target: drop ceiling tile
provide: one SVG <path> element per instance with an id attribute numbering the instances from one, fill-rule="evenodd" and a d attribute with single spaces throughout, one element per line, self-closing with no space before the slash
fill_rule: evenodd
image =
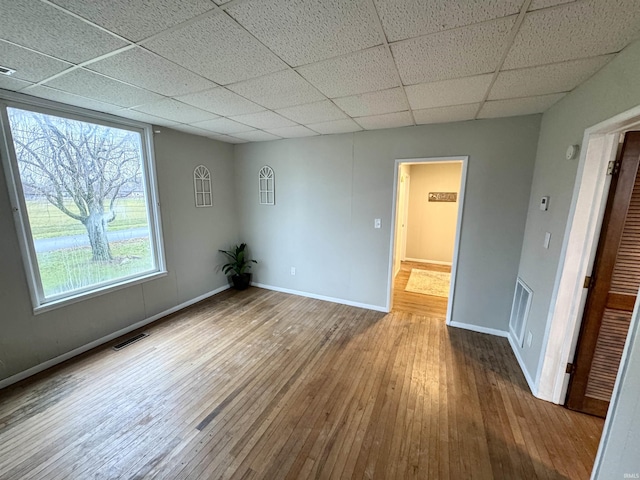
<path id="1" fill-rule="evenodd" d="M 140 106 L 134 109 L 146 113 L 182 123 L 191 123 L 218 118 L 217 115 L 177 101 L 173 99 L 165 99 L 160 101 Z"/>
<path id="2" fill-rule="evenodd" d="M 260 129 L 270 129 L 282 127 L 291 127 L 296 125 L 295 123 L 271 111 L 263 111 L 263 112 L 241 115 L 232 117 L 232 120 Z"/>
<path id="3" fill-rule="evenodd" d="M 413 0 L 374 0 L 387 37 L 390 42 L 464 26 L 512 15 L 518 13 L 524 0 L 503 0 L 459 2 L 448 0 L 433 0 L 429 1 Z"/>
<path id="4" fill-rule="evenodd" d="M 491 90 L 489 100 L 523 97 L 570 91 L 590 77 L 615 56 L 607 55 L 591 58 L 565 62 L 556 64 L 500 72 Z"/>
<path id="5" fill-rule="evenodd" d="M 12 76 L 12 78 L 33 82 L 38 82 L 56 74 L 72 66 L 70 63 L 58 60 L 10 43 L 0 40 L 0 65 L 17 71 Z"/>
<path id="6" fill-rule="evenodd" d="M 403 112 L 397 112 L 356 118 L 355 121 L 366 130 L 393 128 L 409 126 L 414 124 L 411 115 L 407 110 Z"/>
<path id="7" fill-rule="evenodd" d="M 294 138 L 312 136 L 318 135 L 317 133 L 303 126 L 298 125 L 298 126 L 287 127 L 271 129 L 268 129 L 267 132 L 280 137 L 287 138 Z"/>
<path id="8" fill-rule="evenodd" d="M 239 133 L 235 134 L 236 137 L 253 142 L 276 140 L 280 139 L 280 137 L 263 131 L 255 130 L 254 131 Z"/>
<path id="9" fill-rule="evenodd" d="M 214 83 L 175 64 L 141 48 L 137 47 L 88 65 L 86 68 L 109 76 L 116 79 L 168 96 L 175 96 L 208 89 L 215 87 Z"/>
<path id="10" fill-rule="evenodd" d="M 406 85 L 443 80 L 491 72 L 497 68 L 505 47 L 508 35 L 515 21 L 514 16 L 503 19 L 434 34 L 393 44 L 391 48 L 403 82 Z"/>
<path id="11" fill-rule="evenodd" d="M 532 11 L 541 9 L 555 6 L 568 3 L 572 3 L 577 0 L 533 0 L 530 5 L 529 11 Z"/>
<path id="12" fill-rule="evenodd" d="M 214 89 L 178 97 L 176 98 L 180 101 L 223 116 L 228 116 L 259 112 L 265 109 L 261 106 L 256 104 L 224 88 L 216 88 Z"/>
<path id="13" fill-rule="evenodd" d="M 347 116 L 329 100 L 323 100 L 323 101 L 281 109 L 277 111 L 281 115 L 302 124 L 319 123 L 334 120 L 344 119 Z"/>
<path id="14" fill-rule="evenodd" d="M 228 88 L 244 97 L 270 109 L 276 109 L 313 102 L 326 99 L 325 97 L 306 81 L 293 71 L 289 70 L 285 70 L 280 72 L 239 83 L 227 86 Z"/>
<path id="15" fill-rule="evenodd" d="M 212 139 L 227 143 L 236 144 L 248 143 L 248 141 L 246 140 L 237 138 L 232 136 L 219 134 L 209 134 L 208 137 Z"/>
<path id="16" fill-rule="evenodd" d="M 77 69 L 45 83 L 47 86 L 96 100 L 126 107 L 154 102 L 162 99 L 163 97 L 151 92 L 132 86 L 123 83 L 83 69 Z"/>
<path id="17" fill-rule="evenodd" d="M 139 0 L 50 0 L 53 2 L 107 29 L 133 41 L 139 41 L 152 35 L 214 8 L 213 4 L 207 0 L 190 0 L 186 2 L 182 0 L 163 0 L 159 1 Z"/>
<path id="18" fill-rule="evenodd" d="M 253 130 L 253 128 L 226 118 L 219 118 L 217 119 L 194 123 L 194 126 L 205 129 L 218 134 L 230 134 L 235 135 L 236 133 L 249 131 Z"/>
<path id="19" fill-rule="evenodd" d="M 398 86 L 399 82 L 393 60 L 385 47 L 378 47 L 299 68 L 298 72 L 327 96 L 331 98 L 346 96 L 389 88 Z"/>
<path id="20" fill-rule="evenodd" d="M 413 111 L 414 117 L 417 124 L 423 124 L 444 123 L 470 120 L 474 119 L 480 105 L 479 103 L 472 103 L 474 104 L 459 105 L 416 110 Z"/>
<path id="21" fill-rule="evenodd" d="M 348 133 L 363 130 L 360 126 L 351 119 L 345 119 L 341 120 L 338 120 L 307 125 L 307 127 L 321 134 L 331 134 Z"/>
<path id="22" fill-rule="evenodd" d="M 640 3 L 636 0 L 593 0 L 571 3 L 560 7 L 535 11 L 526 15 L 503 66 L 504 69 L 512 69 L 595 56 L 619 51 L 640 34 Z"/>
<path id="23" fill-rule="evenodd" d="M 55 57 L 69 62 L 78 63 L 99 56 L 127 45 L 127 43 L 81 20 L 64 13 L 56 8 L 39 1 L 32 1 L 0 0 L 0 17 L 2 21 L 2 38 L 9 41 Z"/>
<path id="24" fill-rule="evenodd" d="M 531 97 L 512 99 L 489 101 L 485 102 L 477 118 L 491 118 L 533 114 L 544 112 L 563 97 L 565 93 L 554 94 Z"/>
<path id="25" fill-rule="evenodd" d="M 50 100 L 91 110 L 103 112 L 114 113 L 122 108 L 120 106 L 88 98 L 41 85 L 36 85 L 23 92 L 23 93 Z"/>
<path id="26" fill-rule="evenodd" d="M 225 14 L 221 13 L 204 18 L 185 27 L 144 43 L 145 47 L 172 61 L 223 85 L 244 80 L 284 69 L 286 65 L 277 57 Z"/>
<path id="27" fill-rule="evenodd" d="M 0 75 L 0 88 L 3 89 L 15 91 L 18 91 L 33 84 L 22 80 L 8 76 Z"/>
<path id="28" fill-rule="evenodd" d="M 171 128 L 178 131 L 195 135 L 207 137 L 207 136 L 212 135 L 210 131 L 189 125 L 183 124 L 177 124 L 170 127 Z"/>
<path id="29" fill-rule="evenodd" d="M 167 127 L 178 124 L 178 122 L 171 120 L 137 111 L 137 110 L 124 109 L 114 112 L 114 114 L 122 117 L 131 119 L 154 125 L 167 126 Z"/>
<path id="30" fill-rule="evenodd" d="M 492 74 L 486 74 L 477 76 L 413 85 L 405 87 L 408 99 L 412 109 L 422 109 L 478 102 L 483 100 L 492 79 Z"/>
<path id="31" fill-rule="evenodd" d="M 228 9 L 229 14 L 291 66 L 298 66 L 364 49 L 381 43 L 374 12 L 368 4 L 371 0 L 271 0 L 265 1 L 242 2 Z"/>
<path id="32" fill-rule="evenodd" d="M 360 116 L 369 116 L 402 111 L 407 109 L 407 105 L 405 95 L 401 88 L 390 89 L 334 99 L 334 102 L 349 115 L 353 117 Z"/>

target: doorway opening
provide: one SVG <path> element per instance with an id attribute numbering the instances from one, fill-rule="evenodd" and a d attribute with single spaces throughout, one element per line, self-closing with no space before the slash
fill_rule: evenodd
<path id="1" fill-rule="evenodd" d="M 402 159 L 395 162 L 393 224 L 390 252 L 388 310 L 408 311 L 425 315 L 446 318 L 446 323 L 450 324 L 455 292 L 455 284 L 464 198 L 464 190 L 468 157 L 448 157 L 440 158 Z"/>

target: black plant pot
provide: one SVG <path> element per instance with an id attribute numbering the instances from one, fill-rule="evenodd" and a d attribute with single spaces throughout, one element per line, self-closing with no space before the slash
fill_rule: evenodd
<path id="1" fill-rule="evenodd" d="M 243 273 L 245 274 L 231 276 L 233 287 L 237 290 L 243 290 L 247 289 L 250 285 L 251 281 L 251 273 Z"/>

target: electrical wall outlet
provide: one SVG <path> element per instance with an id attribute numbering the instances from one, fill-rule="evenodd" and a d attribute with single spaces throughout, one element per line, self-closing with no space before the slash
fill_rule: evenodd
<path id="1" fill-rule="evenodd" d="M 296 274 L 296 267 L 291 267 L 290 272 L 292 276 L 295 276 Z"/>
<path id="2" fill-rule="evenodd" d="M 381 220 L 380 218 L 376 218 L 375 220 L 374 218 L 374 228 L 376 229 L 380 229 L 381 227 Z"/>

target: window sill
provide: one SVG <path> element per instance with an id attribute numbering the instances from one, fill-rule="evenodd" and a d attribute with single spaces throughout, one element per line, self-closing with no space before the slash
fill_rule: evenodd
<path id="1" fill-rule="evenodd" d="M 165 270 L 162 270 L 129 280 L 95 289 L 89 292 L 85 292 L 45 303 L 33 308 L 34 315 L 36 315 L 60 308 L 95 297 L 143 283 L 166 276 L 169 273 Z"/>

